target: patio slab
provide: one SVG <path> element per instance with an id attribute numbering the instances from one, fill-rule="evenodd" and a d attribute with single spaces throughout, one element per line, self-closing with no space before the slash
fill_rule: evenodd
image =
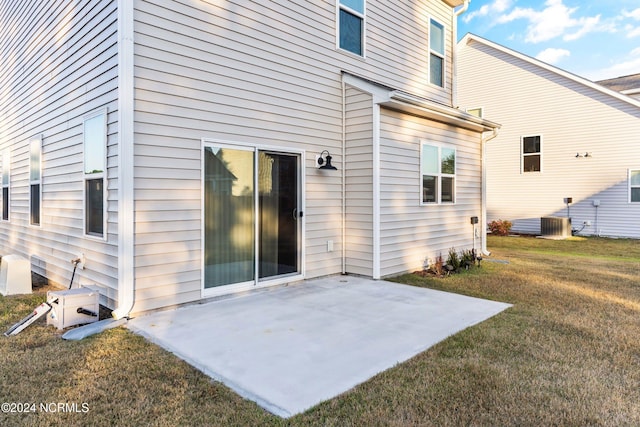
<path id="1" fill-rule="evenodd" d="M 287 418 L 346 391 L 387 369 L 414 356 L 453 334 L 482 321 L 508 308 L 508 304 L 389 282 L 349 276 L 334 276 L 183 307 L 138 317 L 128 322 L 128 327 L 170 351 L 213 378 L 220 381 L 244 397 L 253 401 L 274 414 Z"/>

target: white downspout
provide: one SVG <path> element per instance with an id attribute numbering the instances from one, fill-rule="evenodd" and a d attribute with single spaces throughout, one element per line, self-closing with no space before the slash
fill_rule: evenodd
<path id="1" fill-rule="evenodd" d="M 133 2 L 129 0 L 118 0 L 118 7 L 118 115 L 118 228 L 118 305 L 112 314 L 115 319 L 127 318 L 134 305 L 134 236 L 134 118 L 134 11 Z"/>
<path id="2" fill-rule="evenodd" d="M 457 70 L 456 57 L 457 35 L 457 22 L 459 17 L 468 10 L 469 4 L 471 0 L 465 0 L 463 6 L 459 9 L 455 11 L 452 20 L 452 79 L 451 102 L 451 106 L 457 109 Z"/>
<path id="3" fill-rule="evenodd" d="M 341 253 L 342 259 L 342 269 L 341 274 L 346 275 L 346 163 L 347 165 L 346 158 L 346 86 L 343 75 L 341 79 L 342 97 L 342 128 L 341 145 L 342 143 L 341 152 L 342 157 L 341 184 L 342 188 L 341 213 L 341 243 L 342 249 Z"/>
<path id="4" fill-rule="evenodd" d="M 482 168 L 481 177 L 481 216 L 482 242 L 481 253 L 486 256 L 491 255 L 487 248 L 487 209 L 486 205 L 487 197 L 487 184 L 486 182 L 487 178 L 486 157 L 486 143 L 498 136 L 499 128 L 494 128 L 492 133 L 486 137 L 483 135 L 481 138 L 481 170 Z"/>

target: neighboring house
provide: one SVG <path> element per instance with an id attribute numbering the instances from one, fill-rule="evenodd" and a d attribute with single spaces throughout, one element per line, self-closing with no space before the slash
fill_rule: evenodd
<path id="1" fill-rule="evenodd" d="M 640 99 L 640 74 L 634 74 L 595 82 L 612 90 L 616 91 L 629 96 L 635 99 Z"/>
<path id="2" fill-rule="evenodd" d="M 461 107 L 502 124 L 499 135 L 487 144 L 487 211 L 489 220 L 502 219 L 513 221 L 513 231 L 536 234 L 541 232 L 541 216 L 571 217 L 573 227 L 581 234 L 640 238 L 640 145 L 637 140 L 640 133 L 640 101 L 474 35 L 467 35 L 458 44 L 458 102 Z M 566 205 L 565 198 L 571 198 L 573 203 Z"/>
<path id="3" fill-rule="evenodd" d="M 1 1 L 0 141 L 3 215 L 0 221 L 0 251 L 29 257 L 34 271 L 65 285 L 72 273 L 71 259 L 84 254 L 84 269 L 78 269 L 76 284 L 95 286 L 116 317 L 205 299 L 213 296 L 333 274 L 350 273 L 379 278 L 421 268 L 427 258 L 484 244 L 482 235 L 475 236 L 469 217 L 482 215 L 482 135 L 498 125 L 452 108 L 456 14 L 467 6 L 463 0 L 396 1 L 362 0 L 215 2 L 188 0 Z M 329 159 L 336 170 L 317 168 L 319 155 L 326 166 Z"/>

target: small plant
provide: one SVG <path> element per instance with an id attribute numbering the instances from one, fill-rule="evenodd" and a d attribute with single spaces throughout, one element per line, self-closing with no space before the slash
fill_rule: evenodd
<path id="1" fill-rule="evenodd" d="M 492 234 L 500 236 L 507 236 L 509 233 L 513 225 L 511 221 L 498 219 L 498 220 L 491 221 L 488 225 L 488 227 Z"/>
<path id="2" fill-rule="evenodd" d="M 476 261 L 476 255 L 474 250 L 465 250 L 462 252 L 461 259 L 461 266 L 465 268 L 465 269 L 469 269 L 469 267 L 474 266 Z"/>
<path id="3" fill-rule="evenodd" d="M 435 262 L 429 266 L 429 271 L 436 275 L 437 276 L 442 276 L 445 274 L 444 261 L 444 260 L 441 254 L 440 254 L 435 258 Z"/>
<path id="4" fill-rule="evenodd" d="M 461 260 L 455 248 L 451 248 L 448 253 L 448 256 L 446 264 L 450 267 L 451 271 L 458 271 L 461 266 Z"/>

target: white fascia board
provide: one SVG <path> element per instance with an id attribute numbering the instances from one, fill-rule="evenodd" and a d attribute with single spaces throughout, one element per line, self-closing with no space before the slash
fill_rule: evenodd
<path id="1" fill-rule="evenodd" d="M 473 41 L 485 45 L 526 62 L 556 74 L 580 84 L 627 103 L 640 108 L 640 101 L 625 95 L 623 93 L 612 90 L 579 76 L 548 64 L 524 54 L 513 50 L 468 32 L 458 43 L 458 50 L 465 47 Z"/>

